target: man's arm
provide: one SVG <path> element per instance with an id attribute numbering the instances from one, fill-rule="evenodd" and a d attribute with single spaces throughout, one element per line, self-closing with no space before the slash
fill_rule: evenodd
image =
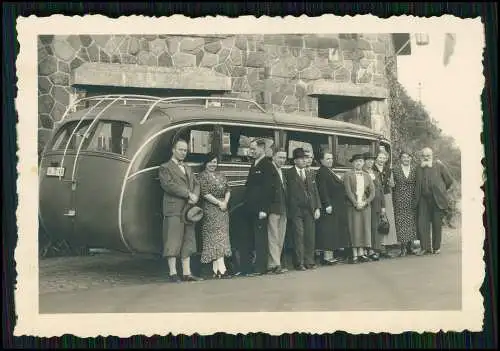
<path id="1" fill-rule="evenodd" d="M 178 197 L 186 199 L 190 198 L 189 197 L 189 191 L 187 187 L 183 186 L 176 182 L 167 166 L 165 165 L 161 165 L 159 171 L 159 175 L 160 183 L 162 188 L 167 194 Z"/>
<path id="2" fill-rule="evenodd" d="M 446 166 L 441 162 L 440 163 L 440 170 L 441 176 L 445 184 L 446 188 L 446 190 L 449 190 L 452 186 L 454 184 L 454 180 L 451 174 Z"/>

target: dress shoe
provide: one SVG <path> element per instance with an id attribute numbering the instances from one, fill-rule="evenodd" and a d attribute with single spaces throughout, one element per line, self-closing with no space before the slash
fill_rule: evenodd
<path id="1" fill-rule="evenodd" d="M 437 249 L 436 251 L 435 249 L 433 253 L 436 254 L 440 254 L 440 249 Z"/>
<path id="2" fill-rule="evenodd" d="M 306 269 L 307 268 L 303 265 L 298 265 L 296 268 L 297 271 L 305 271 Z"/>
<path id="3" fill-rule="evenodd" d="M 358 257 L 352 257 L 354 258 L 350 258 L 348 262 L 350 263 L 348 264 L 356 264 L 360 262 Z"/>
<path id="4" fill-rule="evenodd" d="M 174 274 L 175 275 L 169 275 L 169 276 L 168 280 L 173 283 L 179 283 L 181 281 L 178 275 Z"/>
<path id="5" fill-rule="evenodd" d="M 220 279 L 231 279 L 232 277 L 232 275 L 227 272 L 229 271 L 227 271 L 223 274 L 219 272 L 218 274 L 219 278 Z"/>
<path id="6" fill-rule="evenodd" d="M 182 280 L 187 282 L 191 282 L 202 281 L 203 279 L 203 278 L 192 276 L 194 275 L 184 275 Z"/>
<path id="7" fill-rule="evenodd" d="M 421 250 L 415 254 L 418 256 L 422 256 L 430 254 L 429 253 L 429 252 L 425 250 Z"/>
<path id="8" fill-rule="evenodd" d="M 358 255 L 358 260 L 361 262 L 367 262 L 371 260 L 367 257 L 368 256 L 363 255 L 359 256 Z"/>
<path id="9" fill-rule="evenodd" d="M 378 254 L 374 253 L 368 256 L 370 260 L 375 261 L 379 261 L 380 258 Z"/>
<path id="10" fill-rule="evenodd" d="M 314 264 L 307 264 L 309 265 L 305 265 L 305 268 L 309 270 L 312 270 L 317 268 L 318 267 Z"/>

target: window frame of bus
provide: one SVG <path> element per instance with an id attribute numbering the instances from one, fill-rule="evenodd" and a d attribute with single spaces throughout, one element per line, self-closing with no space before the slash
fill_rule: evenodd
<path id="1" fill-rule="evenodd" d="M 247 165 L 251 165 L 252 161 L 249 156 L 243 155 L 232 155 L 232 145 L 233 139 L 231 138 L 232 132 L 227 132 L 226 130 L 234 128 L 234 129 L 239 128 L 240 130 L 239 137 L 237 141 L 237 148 L 236 152 L 237 154 L 240 144 L 240 139 L 242 135 L 249 138 L 256 137 L 255 135 L 250 135 L 244 134 L 245 131 L 252 130 L 260 130 L 268 132 L 266 134 L 272 131 L 272 138 L 267 135 L 263 136 L 257 136 L 259 138 L 268 139 L 272 139 L 274 145 L 279 142 L 279 131 L 274 128 L 240 125 L 222 124 L 218 126 L 220 127 L 219 132 L 220 136 L 219 140 L 220 144 L 219 147 L 218 154 L 222 163 L 237 164 Z M 223 144 L 224 133 L 229 133 L 229 149 L 230 147 L 229 154 L 224 154 L 224 142 Z M 249 161 L 244 161 L 245 156 Z M 239 157 L 240 161 L 234 160 Z"/>
<path id="2" fill-rule="evenodd" d="M 97 132 L 103 128 L 104 124 L 110 124 L 110 128 L 112 128 L 113 123 L 122 124 L 123 128 L 121 135 L 121 139 L 125 133 L 126 128 L 130 129 L 129 146 L 133 135 L 134 129 L 131 123 L 125 121 L 117 120 L 107 120 L 99 120 L 90 132 L 87 142 L 87 145 L 82 147 L 81 151 L 92 152 L 96 152 L 105 154 L 109 154 L 124 157 L 126 156 L 126 152 L 117 153 L 113 151 L 101 150 L 97 148 L 92 148 L 92 146 L 95 142 L 98 146 L 98 138 L 96 140 Z M 112 130 L 110 129 L 111 136 L 112 138 Z"/>
<path id="3" fill-rule="evenodd" d="M 339 142 L 339 138 L 348 138 L 367 141 L 366 142 L 370 147 L 370 151 L 373 152 L 376 148 L 376 141 L 369 139 L 361 137 L 355 136 L 335 135 L 334 140 L 334 148 L 335 152 L 334 157 L 334 163 L 333 167 L 342 169 L 345 168 L 351 168 L 350 164 L 344 165 L 340 164 L 338 161 L 338 153 L 340 148 L 339 147 L 340 143 Z"/>
<path id="4" fill-rule="evenodd" d="M 326 138 L 328 142 L 328 146 L 327 150 L 332 151 L 333 153 L 334 146 L 333 139 L 333 135 L 328 134 L 319 132 L 284 130 L 283 133 L 283 140 L 284 144 L 283 147 L 287 153 L 287 162 L 291 165 L 293 165 L 293 157 L 290 156 L 290 142 L 291 140 L 289 136 L 293 133 L 299 133 L 315 135 Z M 324 148 L 320 147 L 324 144 L 314 145 L 309 141 L 305 141 L 310 144 L 313 150 L 313 163 L 312 167 L 318 167 L 320 164 L 319 160 L 317 159 L 319 155 L 319 151 Z M 294 141 L 299 141 L 297 140 L 291 139 Z"/>
<path id="5" fill-rule="evenodd" d="M 218 139 L 216 131 L 216 126 L 210 122 L 206 124 L 202 124 L 187 126 L 180 128 L 172 137 L 170 144 L 170 155 L 172 155 L 173 144 L 180 138 L 184 140 L 188 143 L 188 153 L 186 157 L 185 162 L 194 163 L 202 163 L 205 157 L 216 150 L 217 150 Z M 207 153 L 194 153 L 191 149 L 191 145 L 192 131 L 205 132 L 212 133 L 210 148 Z M 192 159 L 194 155 L 196 159 Z M 189 136 L 186 138 L 185 136 Z"/>
<path id="6" fill-rule="evenodd" d="M 83 131 L 82 135 L 85 135 L 92 122 L 91 120 L 84 120 L 78 125 L 79 121 L 71 121 L 64 124 L 56 133 L 50 146 L 49 150 L 53 152 L 64 151 L 67 144 L 68 146 L 67 151 L 76 152 L 79 144 L 82 140 L 81 139 L 74 143 L 71 141 L 76 140 L 77 132 L 75 131 L 77 127 L 80 132 L 83 128 L 87 128 Z M 59 141 L 58 143 L 58 139 L 62 137 L 66 139 Z M 69 138 L 72 138 L 68 145 L 68 142 Z M 67 134 L 68 138 L 65 138 Z"/>

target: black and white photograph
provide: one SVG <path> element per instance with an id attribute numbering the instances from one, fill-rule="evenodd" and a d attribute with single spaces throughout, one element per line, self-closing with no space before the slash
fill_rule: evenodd
<path id="1" fill-rule="evenodd" d="M 19 188 L 16 306 L 18 317 L 17 333 L 44 336 L 71 334 L 78 336 L 229 332 L 377 332 L 481 330 L 484 310 L 480 287 L 484 278 L 482 164 L 480 95 L 484 84 L 482 60 L 484 37 L 481 21 L 446 17 L 423 18 L 358 16 L 354 17 L 245 18 L 122 17 L 114 20 L 101 16 L 69 17 L 19 18 L 18 96 Z"/>

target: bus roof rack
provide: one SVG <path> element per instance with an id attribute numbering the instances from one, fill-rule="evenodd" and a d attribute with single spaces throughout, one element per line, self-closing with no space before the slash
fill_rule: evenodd
<path id="1" fill-rule="evenodd" d="M 110 94 L 106 95 L 103 95 L 87 97 L 77 99 L 70 104 L 59 122 L 62 122 L 68 113 L 79 103 L 86 101 L 100 101 L 111 100 L 110 106 L 119 101 L 142 101 L 148 103 L 150 106 L 140 123 L 142 124 L 146 122 L 153 109 L 160 104 L 165 104 L 179 102 L 201 100 L 205 101 L 205 107 L 208 108 L 210 101 L 223 101 L 246 102 L 251 104 L 258 108 L 261 112 L 266 113 L 266 110 L 259 104 L 253 100 L 241 98 L 227 97 L 214 97 L 210 96 L 206 97 L 196 96 L 166 97 L 162 98 L 162 97 L 146 95 L 124 94 Z"/>

